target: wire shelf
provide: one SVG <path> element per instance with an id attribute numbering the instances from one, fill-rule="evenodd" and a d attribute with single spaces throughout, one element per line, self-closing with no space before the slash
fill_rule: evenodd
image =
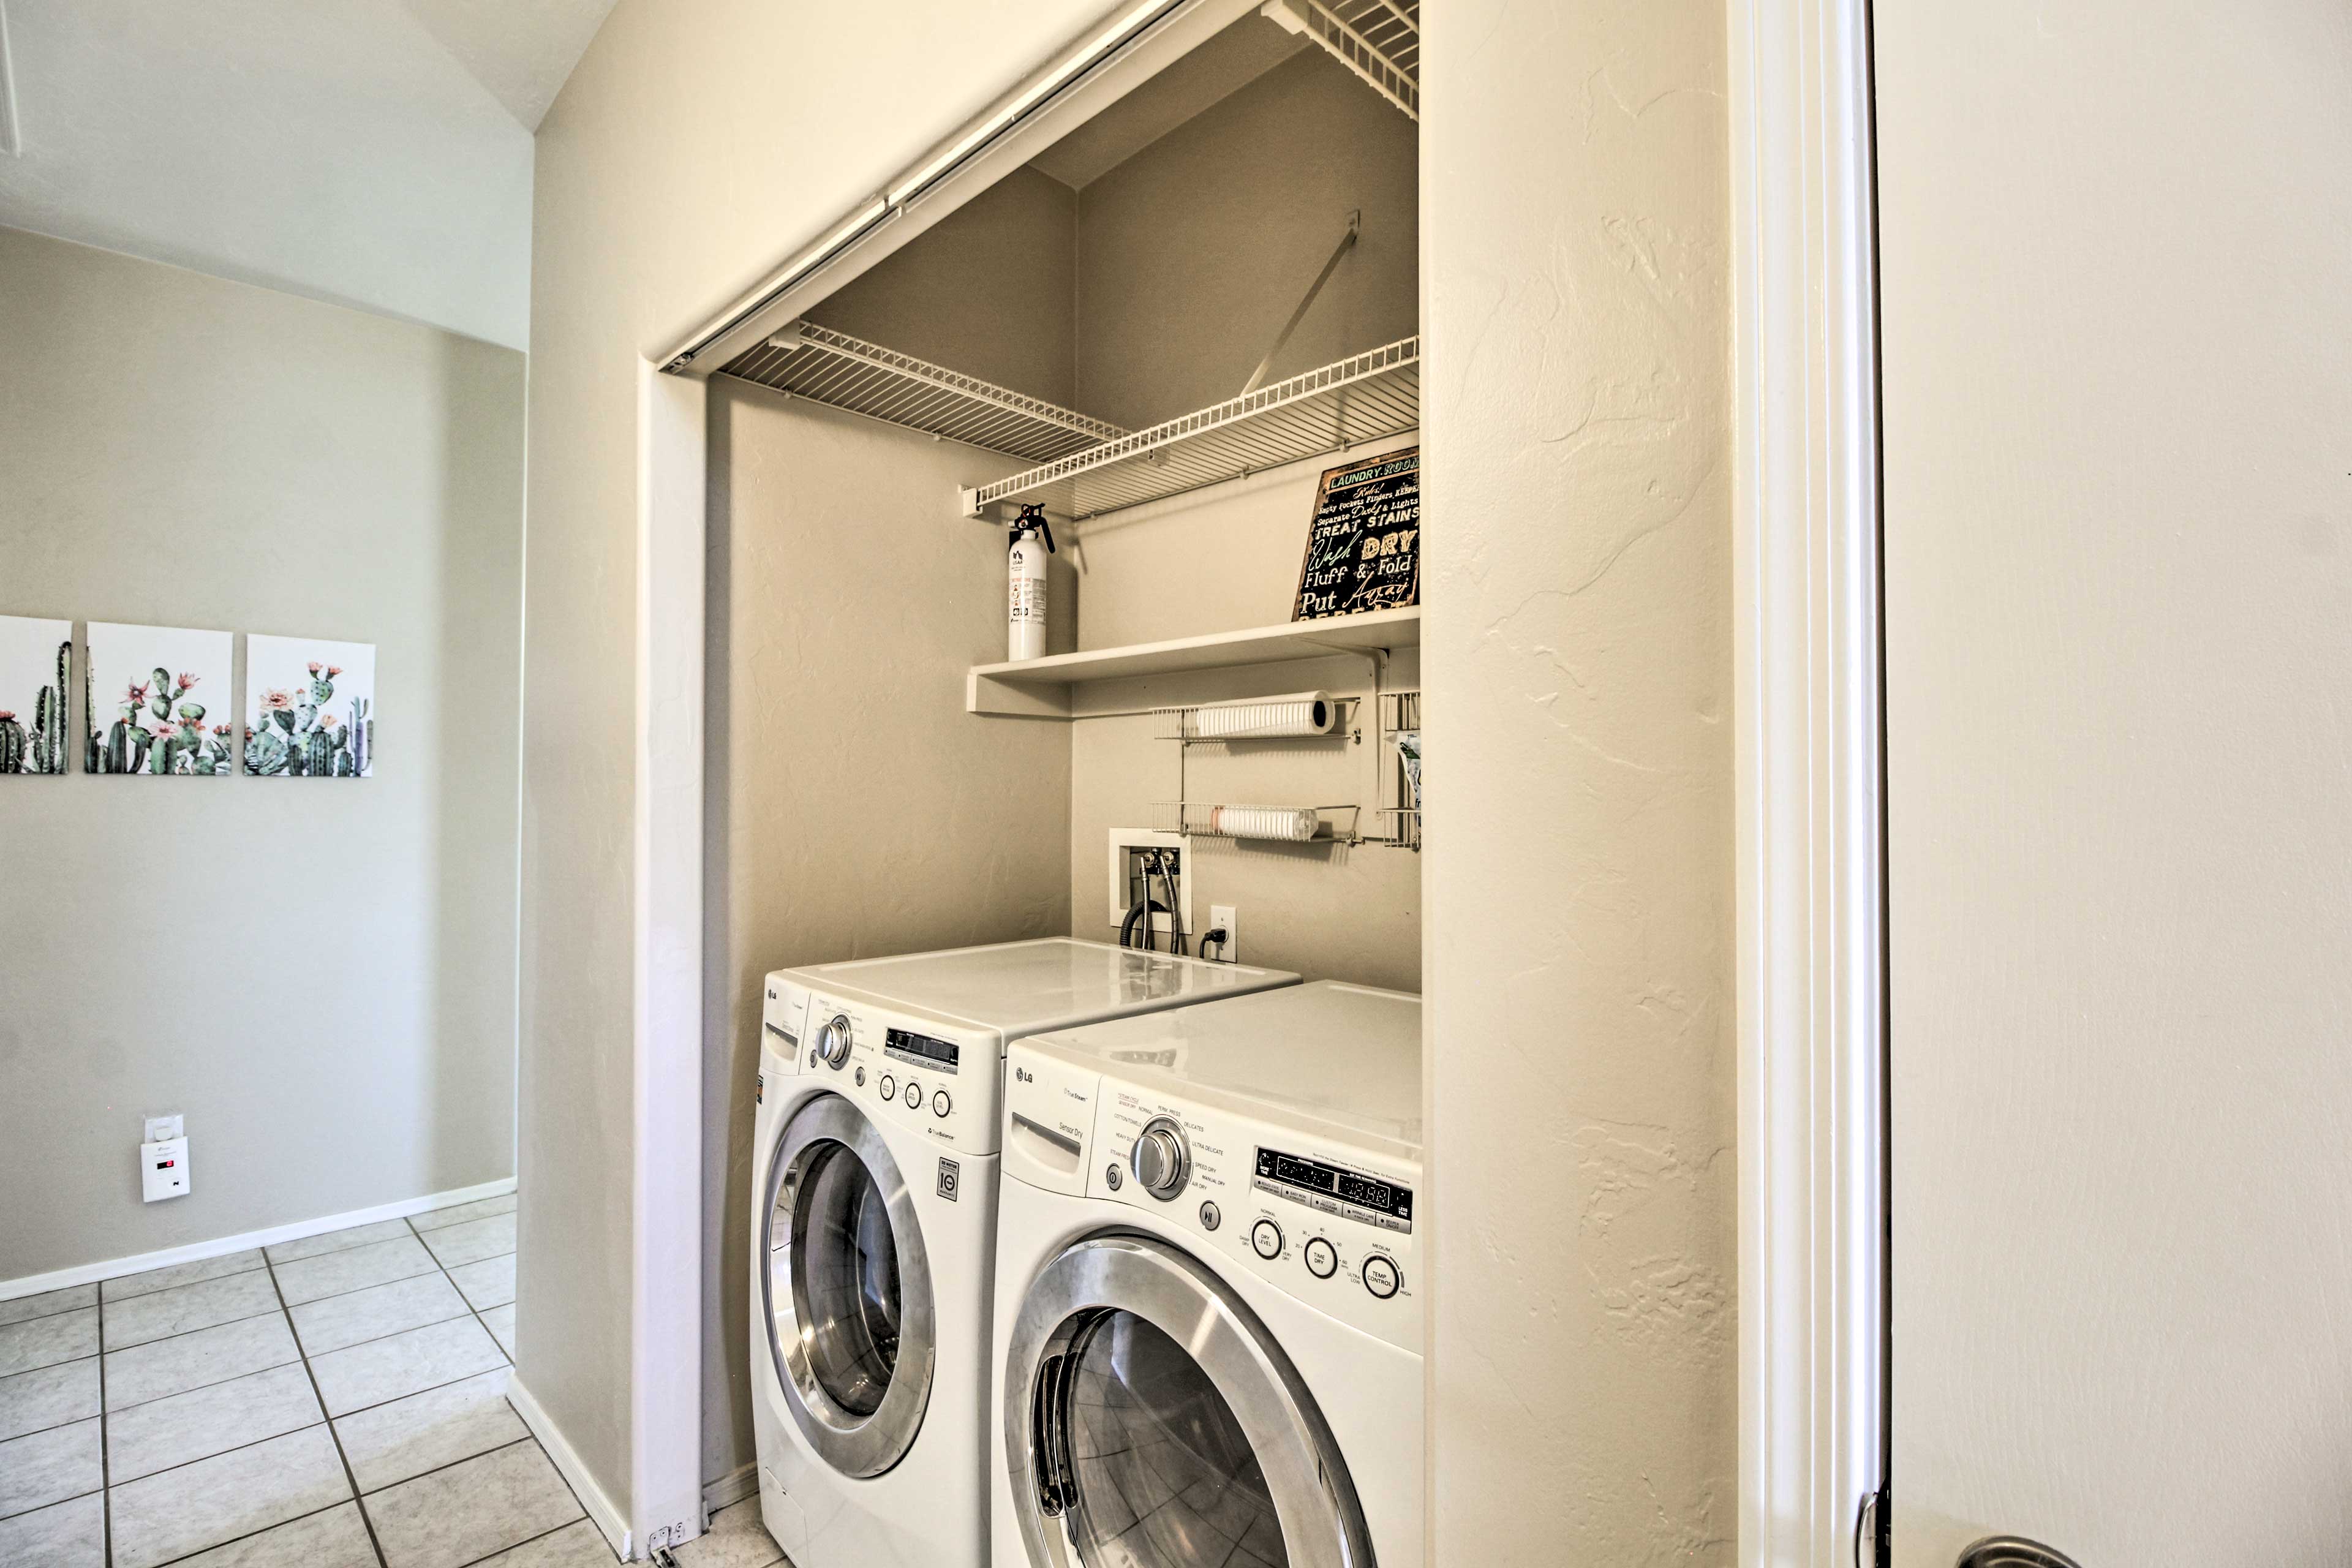
<path id="1" fill-rule="evenodd" d="M 1154 830 L 1192 837 L 1244 839 L 1255 843 L 1324 845 L 1356 842 L 1360 807 L 1354 805 L 1301 807 L 1239 806 L 1190 801 L 1152 803 Z M 1303 813 L 1314 817 L 1314 831 L 1310 837 L 1285 837 L 1253 831 L 1235 831 L 1232 824 L 1235 814 L 1292 813 Z"/>
<path id="2" fill-rule="evenodd" d="M 720 373 L 847 411 L 1034 463 L 1050 461 L 1125 437 L 1123 428 L 814 323 L 802 321 L 722 366 Z"/>
<path id="3" fill-rule="evenodd" d="M 966 515 L 978 516 L 992 503 L 1066 489 L 1067 515 L 1080 521 L 1412 430 L 1418 426 L 1419 337 L 1415 335 L 1140 431 L 1126 434 L 989 485 L 963 491 Z"/>
<path id="4" fill-rule="evenodd" d="M 1304 32 L 1394 105 L 1417 121 L 1419 104 L 1418 61 L 1420 40 L 1418 0 L 1280 0 L 1297 25 L 1294 30 Z"/>

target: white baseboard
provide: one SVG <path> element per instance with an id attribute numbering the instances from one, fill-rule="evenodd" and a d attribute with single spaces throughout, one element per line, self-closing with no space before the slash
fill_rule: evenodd
<path id="1" fill-rule="evenodd" d="M 726 1475 L 705 1483 L 702 1493 L 706 1529 L 709 1516 L 727 1507 L 757 1494 L 759 1489 L 757 1463 L 745 1463 Z"/>
<path id="2" fill-rule="evenodd" d="M 0 1301 L 304 1238 L 320 1234 L 506 1195 L 517 1190 L 517 1179 L 509 1178 L 352 1212 L 324 1216 L 196 1243 L 0 1282 Z"/>
<path id="3" fill-rule="evenodd" d="M 622 1563 L 631 1560 L 632 1536 L 624 1516 L 603 1491 L 569 1442 L 516 1374 L 509 1379 L 507 1397 L 569 1485 L 590 1517 Z"/>

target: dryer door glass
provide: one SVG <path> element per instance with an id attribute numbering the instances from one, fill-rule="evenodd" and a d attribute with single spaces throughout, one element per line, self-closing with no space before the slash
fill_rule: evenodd
<path id="1" fill-rule="evenodd" d="M 878 1409 L 891 1381 L 899 1342 L 902 1289 L 886 1202 L 870 1172 L 845 1145 L 828 1142 L 812 1148 L 792 1224 L 796 1237 L 792 1287 L 814 1374 L 835 1403 L 856 1416 L 869 1416 Z"/>
<path id="2" fill-rule="evenodd" d="M 1167 1334 L 1133 1313 L 1117 1310 L 1097 1314 L 1074 1341 L 1066 1410 L 1067 1472 L 1073 1495 L 1073 1536 L 1084 1562 L 1097 1568 L 1287 1568 L 1279 1520 L 1258 1458 L 1233 1410 L 1192 1356 Z"/>
<path id="3" fill-rule="evenodd" d="M 1003 1416 L 1015 1513 L 1033 1568 L 1360 1568 L 1370 1562 L 1370 1537 L 1342 1454 L 1290 1359 L 1247 1305 L 1209 1268 L 1174 1246 L 1146 1237 L 1112 1234 L 1068 1246 L 1032 1282 L 1013 1328 L 1005 1364 Z"/>
<path id="4" fill-rule="evenodd" d="M 760 1276 L 770 1355 L 785 1407 L 811 1448 L 839 1472 L 860 1478 L 880 1474 L 898 1462 L 914 1442 L 926 1411 L 936 1363 L 936 1319 L 919 1215 L 886 1140 L 863 1111 L 838 1094 L 814 1097 L 788 1119 L 772 1154 L 762 1223 L 764 1259 Z"/>

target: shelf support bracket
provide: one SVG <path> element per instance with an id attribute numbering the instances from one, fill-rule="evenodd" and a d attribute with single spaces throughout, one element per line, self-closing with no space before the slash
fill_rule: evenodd
<path id="1" fill-rule="evenodd" d="M 1361 217 L 1360 209 L 1350 210 L 1347 232 L 1317 277 L 1280 332 L 1241 391 L 1242 396 L 1254 392 L 1264 383 L 1275 362 L 1341 261 L 1356 244 L 1360 234 Z"/>

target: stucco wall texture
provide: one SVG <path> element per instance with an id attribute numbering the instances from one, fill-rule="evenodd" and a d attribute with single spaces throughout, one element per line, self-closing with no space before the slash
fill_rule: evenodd
<path id="1" fill-rule="evenodd" d="M 1713 0 L 1619 0 L 1550 8 L 1449 0 L 1425 16 L 1423 172 L 1426 746 L 1425 966 L 1434 1273 L 1428 1367 L 1433 1562 L 1609 1567 L 1732 1562 L 1736 1536 L 1731 793 L 1724 13 Z"/>

